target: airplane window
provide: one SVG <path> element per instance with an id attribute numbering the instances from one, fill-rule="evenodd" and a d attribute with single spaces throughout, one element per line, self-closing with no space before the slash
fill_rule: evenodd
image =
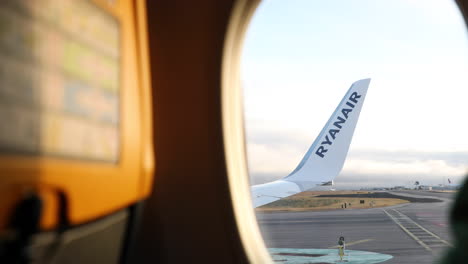
<path id="1" fill-rule="evenodd" d="M 354 263 L 431 263 L 439 258 L 453 243 L 448 216 L 454 197 L 467 172 L 468 141 L 464 139 L 468 129 L 462 113 L 468 94 L 468 41 L 465 23 L 455 2 L 430 0 L 423 2 L 402 0 L 384 1 L 359 0 L 351 1 L 292 1 L 266 0 L 259 5 L 247 31 L 242 57 L 241 80 L 243 88 L 248 165 L 252 189 L 252 201 L 265 243 L 274 261 L 282 263 L 335 263 L 342 261 Z"/>

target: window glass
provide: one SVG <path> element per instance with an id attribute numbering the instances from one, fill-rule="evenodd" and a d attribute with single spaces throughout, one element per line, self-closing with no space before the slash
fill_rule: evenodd
<path id="1" fill-rule="evenodd" d="M 468 43 L 465 25 L 457 6 L 451 1 L 411 1 L 403 0 L 381 1 L 364 0 L 346 1 L 292 1 L 266 0 L 260 4 L 247 32 L 242 61 L 242 82 L 245 100 L 245 117 L 249 172 L 253 189 L 254 207 L 256 199 L 278 200 L 256 208 L 258 222 L 273 259 L 287 263 L 334 263 L 340 259 L 340 236 L 345 243 L 343 260 L 356 261 L 369 257 L 368 263 L 431 263 L 453 243 L 449 227 L 448 213 L 454 197 L 467 172 L 468 150 L 468 124 L 464 121 L 466 99 L 468 95 Z M 310 146 L 318 136 L 320 145 L 328 134 L 332 147 L 331 137 L 344 135 L 344 128 L 336 133 L 325 128 L 325 134 L 319 135 L 328 120 L 336 121 L 341 112 L 340 101 L 349 102 L 348 89 L 355 81 L 371 78 L 368 90 L 343 168 L 329 184 L 324 180 L 314 186 L 296 182 L 279 183 L 274 187 L 264 185 L 287 177 L 316 153 L 317 146 Z M 341 166 L 329 160 L 327 166 Z M 281 199 L 288 192 L 295 195 Z M 264 193 L 256 193 L 255 188 L 260 188 Z M 311 172 L 311 178 L 320 176 Z"/>

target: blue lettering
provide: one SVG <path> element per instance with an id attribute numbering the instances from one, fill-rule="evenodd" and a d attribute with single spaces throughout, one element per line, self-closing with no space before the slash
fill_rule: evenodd
<path id="1" fill-rule="evenodd" d="M 337 121 L 333 123 L 334 126 L 340 129 L 342 128 L 342 125 L 341 124 L 345 123 L 346 120 L 344 119 L 340 116 L 338 116 L 337 119 Z"/>
<path id="2" fill-rule="evenodd" d="M 347 102 L 346 105 L 350 106 L 352 108 L 356 107 L 354 106 L 356 105 L 351 104 L 353 103 Z"/>
<path id="3" fill-rule="evenodd" d="M 356 105 L 357 103 L 357 99 L 361 98 L 361 95 L 358 95 L 357 92 L 353 92 L 349 98 L 349 100 L 355 103 Z"/>
<path id="4" fill-rule="evenodd" d="M 331 129 L 330 128 L 329 133 L 334 141 L 335 137 L 336 139 L 336 134 L 340 132 L 340 130 L 336 129 Z"/>
<path id="5" fill-rule="evenodd" d="M 337 115 L 336 120 L 332 125 L 339 129 L 330 128 L 328 132 L 329 135 L 327 135 L 325 137 L 324 141 L 321 142 L 321 146 L 317 149 L 315 153 L 322 158 L 325 158 L 325 153 L 329 151 L 322 145 L 331 145 L 334 143 L 330 140 L 329 136 L 330 136 L 333 141 L 336 139 L 336 135 L 341 131 L 343 125 L 349 117 L 349 113 L 351 113 L 355 107 L 355 103 L 356 105 L 358 103 L 358 99 L 363 97 L 356 92 L 354 92 L 350 95 L 348 103 L 347 101 L 345 104 L 351 108 L 342 108 L 341 110 L 342 116 L 338 116 Z"/>
<path id="6" fill-rule="evenodd" d="M 322 158 L 324 158 L 324 153 L 328 151 L 327 149 L 326 149 L 322 146 L 321 146 L 317 149 L 316 154 Z"/>
<path id="7" fill-rule="evenodd" d="M 343 108 L 341 111 L 343 115 L 346 119 L 348 118 L 348 114 L 353 111 L 352 110 L 352 109 Z"/>
<path id="8" fill-rule="evenodd" d="M 328 135 L 325 137 L 325 141 L 322 142 L 321 145 L 327 144 L 330 145 L 333 143 L 329 140 Z"/>

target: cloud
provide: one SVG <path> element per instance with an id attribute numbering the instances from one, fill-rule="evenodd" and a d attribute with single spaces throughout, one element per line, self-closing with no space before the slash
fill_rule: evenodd
<path id="1" fill-rule="evenodd" d="M 440 179 L 440 177 L 458 177 L 462 175 L 466 172 L 466 164 L 450 164 L 444 160 L 431 160 L 433 159 L 426 160 L 422 157 L 418 160 L 408 161 L 396 160 L 380 161 L 369 159 L 358 159 L 350 157 L 346 162 L 341 174 L 346 175 L 346 174 L 353 175 L 373 175 L 376 177 L 384 176 L 407 177 L 418 177 L 422 176 L 426 179 L 434 180 L 435 179 Z M 404 153 L 398 153 L 398 155 L 404 155 Z"/>
<path id="2" fill-rule="evenodd" d="M 337 188 L 354 188 L 378 186 L 389 186 L 413 184 L 417 179 L 422 184 L 433 185 L 443 183 L 448 178 L 459 184 L 467 171 L 468 152 L 447 152 L 422 150 L 418 151 L 401 149 L 397 150 L 373 149 L 355 149 L 351 148 L 342 171 L 335 181 Z M 286 176 L 296 167 L 311 144 L 314 137 L 300 133 L 292 132 L 286 128 L 279 126 L 275 129 L 267 124 L 251 126 L 247 133 L 248 166 L 252 184 L 259 184 L 279 179 Z"/>
<path id="3" fill-rule="evenodd" d="M 249 169 L 249 173 L 252 175 L 275 175 L 279 178 L 283 177 L 289 174 L 292 170 L 298 164 L 312 142 L 313 136 L 308 135 L 296 132 L 292 132 L 293 129 L 287 128 L 281 125 L 270 122 L 256 122 L 252 121 L 248 123 L 246 131 L 247 141 L 247 156 Z"/>

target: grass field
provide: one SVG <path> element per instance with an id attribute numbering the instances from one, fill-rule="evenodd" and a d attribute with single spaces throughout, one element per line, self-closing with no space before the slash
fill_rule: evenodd
<path id="1" fill-rule="evenodd" d="M 283 211 L 298 211 L 331 210 L 354 209 L 361 209 L 368 208 L 383 207 L 405 203 L 409 203 L 406 200 L 390 198 L 366 198 L 344 197 L 317 197 L 318 195 L 329 194 L 337 195 L 356 194 L 366 194 L 370 192 L 350 191 L 336 191 L 332 192 L 322 191 L 317 192 L 303 192 L 257 208 L 256 211 L 264 212 Z"/>

